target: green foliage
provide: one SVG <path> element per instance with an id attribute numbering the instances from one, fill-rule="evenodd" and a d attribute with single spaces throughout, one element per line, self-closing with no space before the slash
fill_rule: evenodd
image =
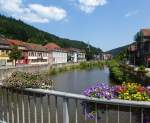
<path id="1" fill-rule="evenodd" d="M 124 62 L 125 63 L 128 58 L 128 56 L 127 49 L 124 49 L 124 50 L 114 57 L 114 59 L 120 62 Z"/>
<path id="2" fill-rule="evenodd" d="M 138 71 L 141 72 L 146 72 L 145 66 L 144 65 L 140 65 L 142 66 L 139 66 Z"/>
<path id="3" fill-rule="evenodd" d="M 119 63 L 114 60 L 113 60 L 111 61 L 110 61 L 107 63 L 110 71 L 110 77 L 116 81 L 119 82 L 123 82 L 124 78 L 124 75 L 121 69 L 120 70 L 120 65 L 118 64 Z"/>
<path id="4" fill-rule="evenodd" d="M 54 84 L 55 83 L 51 80 L 45 75 L 36 74 L 23 72 L 16 72 L 12 73 L 11 77 L 7 78 L 8 79 L 3 80 L 3 85 L 7 87 L 14 88 L 52 88 Z"/>
<path id="5" fill-rule="evenodd" d="M 18 46 L 14 45 L 13 45 L 11 49 L 11 53 L 10 51 L 9 56 L 10 60 L 15 60 L 15 64 L 16 66 L 16 61 L 22 58 L 22 51 L 18 49 Z"/>
<path id="6" fill-rule="evenodd" d="M 10 18 L 0 15 L 0 34 L 1 34 L 9 38 L 21 40 L 27 42 L 40 44 L 44 45 L 50 42 L 53 42 L 64 48 L 69 48 L 71 47 L 81 49 L 87 51 L 88 44 L 87 44 L 82 41 L 71 40 L 58 37 L 54 35 L 40 30 L 32 26 L 28 25 L 23 22 L 19 20 L 16 20 L 12 18 Z M 97 52 L 101 52 L 102 50 L 98 48 L 96 48 L 90 45 L 91 53 L 92 54 L 96 54 Z M 88 51 L 87 54 L 89 54 Z"/>

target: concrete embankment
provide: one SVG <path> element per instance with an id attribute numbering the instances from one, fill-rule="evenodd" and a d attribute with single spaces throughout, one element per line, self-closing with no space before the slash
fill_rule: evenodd
<path id="1" fill-rule="evenodd" d="M 77 65 L 79 63 L 67 63 L 63 64 L 57 64 L 49 65 L 51 64 L 39 65 L 32 65 L 18 66 L 14 67 L 16 66 L 12 66 L 0 67 L 0 80 L 3 80 L 8 77 L 14 72 L 19 71 L 23 72 L 36 73 L 40 73 L 47 72 L 52 68 L 66 67 L 69 66 L 73 65 Z"/>

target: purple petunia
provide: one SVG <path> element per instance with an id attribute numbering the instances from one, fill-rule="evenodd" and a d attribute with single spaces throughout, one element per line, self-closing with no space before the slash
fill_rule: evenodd
<path id="1" fill-rule="evenodd" d="M 115 90 L 111 87 L 108 86 L 110 85 L 103 83 L 96 83 L 95 85 L 91 87 L 86 89 L 87 90 L 84 90 L 83 94 L 86 96 L 100 98 L 112 99 L 114 96 L 114 91 L 112 90 Z"/>

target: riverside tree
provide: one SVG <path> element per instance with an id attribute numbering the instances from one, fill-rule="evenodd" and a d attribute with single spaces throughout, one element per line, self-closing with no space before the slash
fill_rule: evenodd
<path id="1" fill-rule="evenodd" d="M 22 51 L 18 49 L 18 46 L 14 45 L 13 45 L 11 49 L 11 51 L 9 55 L 10 60 L 14 61 L 15 63 L 15 67 L 16 65 L 16 61 L 22 58 Z"/>

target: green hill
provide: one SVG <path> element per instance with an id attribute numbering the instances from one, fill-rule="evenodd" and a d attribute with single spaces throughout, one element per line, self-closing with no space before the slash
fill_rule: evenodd
<path id="1" fill-rule="evenodd" d="M 113 49 L 109 51 L 107 51 L 107 53 L 112 54 L 114 56 L 116 56 L 122 52 L 126 49 L 128 49 L 126 48 L 130 45 L 127 45 Z"/>
<path id="2" fill-rule="evenodd" d="M 73 40 L 57 37 L 59 36 L 56 36 L 47 32 L 45 32 L 34 27 L 25 23 L 20 20 L 17 20 L 13 18 L 8 17 L 1 15 L 0 16 L 0 34 L 3 35 L 8 38 L 16 39 L 21 40 L 27 42 L 41 44 L 43 45 L 50 42 L 53 42 L 59 45 L 64 48 L 72 47 L 86 50 L 87 51 L 88 44 L 84 43 L 86 42 Z M 99 48 L 94 47 L 90 45 L 91 53 L 94 54 L 98 52 L 102 52 L 103 51 Z"/>

